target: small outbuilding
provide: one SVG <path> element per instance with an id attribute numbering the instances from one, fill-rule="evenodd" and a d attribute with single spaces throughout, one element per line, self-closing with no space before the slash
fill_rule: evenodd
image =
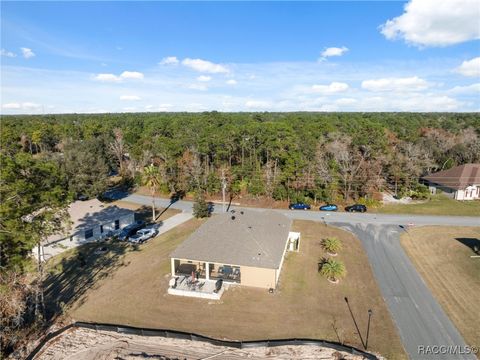
<path id="1" fill-rule="evenodd" d="M 180 245 L 174 251 L 171 255 L 171 274 L 176 278 L 191 276 L 208 282 L 221 280 L 225 284 L 235 284 L 270 289 L 275 289 L 278 282 L 286 251 L 298 251 L 300 243 L 300 233 L 290 232 L 292 220 L 279 212 L 275 211 L 233 210 L 227 213 L 213 216 Z"/>
<path id="2" fill-rule="evenodd" d="M 424 182 L 428 185 L 431 194 L 435 194 L 440 190 L 446 195 L 457 200 L 471 200 L 480 199 L 480 164 L 465 164 L 449 169 L 431 174 L 422 178 Z"/>

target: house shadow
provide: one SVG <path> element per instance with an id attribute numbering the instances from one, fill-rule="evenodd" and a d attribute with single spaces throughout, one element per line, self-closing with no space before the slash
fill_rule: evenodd
<path id="1" fill-rule="evenodd" d="M 458 241 L 472 250 L 475 254 L 480 255 L 480 239 L 476 238 L 454 238 Z"/>
<path id="2" fill-rule="evenodd" d="M 46 270 L 43 283 L 45 302 L 45 312 L 47 321 L 54 321 L 57 317 L 63 313 L 66 308 L 77 302 L 81 304 L 87 291 L 93 287 L 99 281 L 113 274 L 117 268 L 128 265 L 124 261 L 124 254 L 130 249 L 127 243 L 116 241 L 107 241 L 105 242 L 94 242 L 83 245 L 72 250 L 74 252 L 63 258 L 60 262 Z"/>
<path id="3" fill-rule="evenodd" d="M 111 275 L 118 268 L 125 265 L 124 256 L 131 248 L 128 243 L 109 239 L 99 240 L 93 241 L 84 240 L 79 246 L 71 248 L 68 252 L 63 254 L 59 260 L 54 257 L 45 264 L 45 272 L 43 282 L 45 305 L 45 315 L 47 321 L 54 321 L 66 308 L 79 301 L 81 302 L 87 291 L 93 287 L 98 281 Z M 82 233 L 94 228 L 96 232 L 103 226 L 113 226 L 114 221 L 135 214 L 132 210 L 112 206 L 99 207 L 90 206 L 76 211 L 84 211 L 84 215 L 76 220 L 72 215 L 73 226 L 70 233 Z M 111 229 L 105 228 L 107 234 Z M 130 222 L 134 218 L 128 218 Z"/>

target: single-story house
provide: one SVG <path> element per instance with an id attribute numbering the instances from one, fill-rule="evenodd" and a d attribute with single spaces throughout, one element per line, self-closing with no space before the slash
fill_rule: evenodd
<path id="1" fill-rule="evenodd" d="M 184 277 L 194 274 L 197 278 L 209 281 L 221 279 L 225 284 L 236 284 L 269 289 L 276 288 L 279 278 L 286 251 L 298 251 L 300 243 L 300 233 L 290 231 L 292 220 L 279 212 L 273 211 L 233 210 L 226 213 L 214 216 L 207 221 L 171 253 L 171 273 L 173 277 Z"/>
<path id="2" fill-rule="evenodd" d="M 466 164 L 458 166 L 426 176 L 422 178 L 425 181 L 429 188 L 431 193 L 435 194 L 439 189 L 445 194 L 456 200 L 471 200 L 480 199 L 480 164 Z"/>
<path id="3" fill-rule="evenodd" d="M 102 239 L 106 237 L 108 233 L 115 233 L 119 232 L 126 226 L 135 222 L 135 215 L 134 211 L 116 206 L 116 205 L 109 206 L 95 199 L 84 201 L 76 201 L 70 204 L 67 210 L 70 217 L 71 227 L 65 233 L 53 235 L 47 238 L 42 247 L 40 257 L 44 260 L 65 250 L 71 248 L 90 242 Z M 34 249 L 35 256 L 38 257 L 38 250 Z"/>

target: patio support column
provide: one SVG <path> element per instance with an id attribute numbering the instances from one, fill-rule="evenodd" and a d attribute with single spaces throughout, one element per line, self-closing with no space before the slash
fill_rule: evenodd
<path id="1" fill-rule="evenodd" d="M 171 258 L 171 275 L 174 276 L 175 276 L 175 259 L 173 258 Z"/>
<path id="2" fill-rule="evenodd" d="M 210 280 L 209 275 L 209 269 L 210 265 L 209 262 L 206 262 L 206 280 Z"/>

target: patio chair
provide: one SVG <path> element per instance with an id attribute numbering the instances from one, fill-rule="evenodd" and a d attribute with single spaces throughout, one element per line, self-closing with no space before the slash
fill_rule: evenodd
<path id="1" fill-rule="evenodd" d="M 235 268 L 233 272 L 233 279 L 236 280 L 240 277 L 240 270 L 239 268 Z"/>
<path id="2" fill-rule="evenodd" d="M 218 279 L 220 280 L 217 280 L 215 284 L 215 288 L 214 293 L 218 293 L 220 291 L 223 284 L 223 279 Z"/>

